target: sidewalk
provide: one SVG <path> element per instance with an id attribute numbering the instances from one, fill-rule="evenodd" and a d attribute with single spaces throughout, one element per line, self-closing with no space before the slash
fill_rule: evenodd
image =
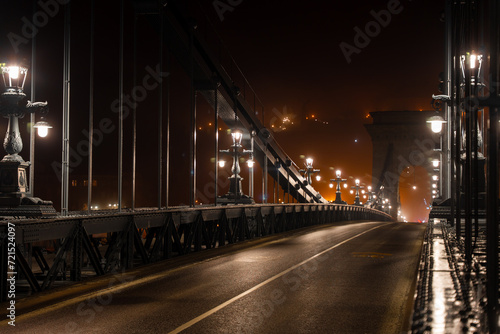
<path id="1" fill-rule="evenodd" d="M 486 302 L 485 295 L 484 276 L 479 263 L 475 262 L 470 273 L 464 270 L 465 264 L 460 245 L 457 240 L 454 230 L 443 222 L 435 223 L 431 221 L 428 225 L 423 245 L 415 298 L 414 310 L 411 328 L 411 333 L 485 333 L 486 318 L 483 308 Z"/>

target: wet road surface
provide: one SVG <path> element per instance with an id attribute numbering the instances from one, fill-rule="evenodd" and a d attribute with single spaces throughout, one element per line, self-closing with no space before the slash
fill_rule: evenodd
<path id="1" fill-rule="evenodd" d="M 413 224 L 373 222 L 354 222 L 343 224 L 332 224 L 306 231 L 301 230 L 248 247 L 225 246 L 224 253 L 208 251 L 201 252 L 215 257 L 175 266 L 158 264 L 139 270 L 152 272 L 142 277 L 137 270 L 104 278 L 107 282 L 103 289 L 84 292 L 85 282 L 78 287 L 83 290 L 79 296 L 48 305 L 39 297 L 42 304 L 23 314 L 21 308 L 16 315 L 16 327 L 8 326 L 6 321 L 0 322 L 0 333 L 235 333 L 398 333 L 407 329 L 413 300 L 414 286 L 425 224 Z"/>

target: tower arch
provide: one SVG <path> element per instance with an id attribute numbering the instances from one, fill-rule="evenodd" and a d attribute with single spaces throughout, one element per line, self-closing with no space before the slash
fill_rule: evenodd
<path id="1" fill-rule="evenodd" d="M 424 167 L 431 176 L 435 168 L 432 164 L 432 159 L 438 158 L 441 153 L 439 149 L 440 135 L 432 132 L 425 121 L 435 114 L 435 111 L 376 111 L 370 113 L 373 123 L 364 125 L 371 137 L 373 148 L 372 183 L 376 192 L 383 186 L 384 195 L 392 204 L 390 215 L 397 219 L 397 212 L 399 205 L 399 177 L 406 168 L 413 166 Z"/>

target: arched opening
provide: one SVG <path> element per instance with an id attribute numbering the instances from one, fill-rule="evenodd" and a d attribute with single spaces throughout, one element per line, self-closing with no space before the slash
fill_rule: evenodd
<path id="1" fill-rule="evenodd" d="M 399 179 L 399 198 L 400 206 L 398 209 L 398 220 L 412 222 L 427 222 L 430 209 L 430 205 L 432 202 L 431 179 L 426 168 L 419 166 L 407 166 L 401 173 Z"/>

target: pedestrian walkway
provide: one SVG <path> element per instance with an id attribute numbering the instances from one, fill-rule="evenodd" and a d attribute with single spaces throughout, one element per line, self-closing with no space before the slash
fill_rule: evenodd
<path id="1" fill-rule="evenodd" d="M 435 223 L 431 221 L 428 225 L 424 241 L 415 298 L 415 302 L 411 333 L 431 333 L 435 334 L 448 333 L 486 333 L 485 326 L 486 319 L 482 307 L 484 303 L 484 288 L 480 281 L 480 270 L 465 271 L 464 261 L 460 247 L 453 229 L 441 222 Z"/>

